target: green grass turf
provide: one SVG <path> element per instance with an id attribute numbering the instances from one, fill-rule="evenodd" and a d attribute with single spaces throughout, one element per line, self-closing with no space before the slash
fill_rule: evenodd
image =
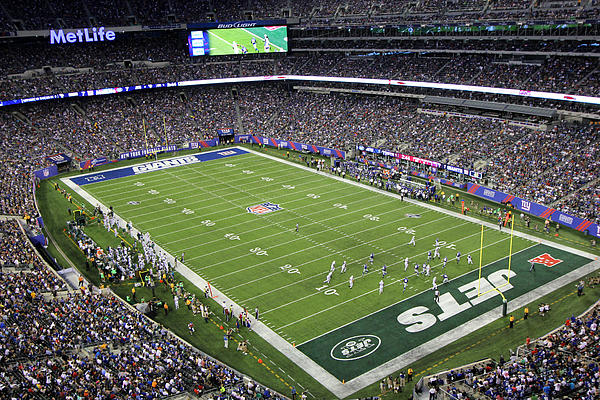
<path id="1" fill-rule="evenodd" d="M 426 262 L 426 252 L 432 249 L 436 238 L 446 242 L 440 253 L 453 261 L 457 250 L 473 256 L 475 266 L 479 263 L 479 226 L 462 220 L 362 189 L 251 154 L 224 161 L 214 161 L 88 185 L 83 188 L 104 204 L 113 206 L 116 212 L 144 232 L 148 231 L 157 243 L 174 255 L 185 253 L 186 265 L 247 309 L 259 308 L 265 322 L 290 342 L 300 343 L 401 300 L 397 291 L 388 290 L 381 296 L 376 295 L 382 263 L 387 265 L 389 285 L 400 285 L 396 279 L 413 276 L 413 264 Z M 502 258 L 508 253 L 509 234 L 487 229 L 483 264 Z M 248 213 L 246 208 L 266 201 L 279 204 L 283 210 L 260 216 Z M 348 272 L 343 277 L 337 272 L 329 285 L 322 284 L 332 261 L 348 261 Z M 430 279 L 411 280 L 411 287 L 403 296 L 408 297 L 431 287 Z M 368 275 L 361 276 L 362 267 L 371 252 L 377 255 Z M 470 269 L 464 263 L 448 269 L 450 277 L 461 275 Z M 516 237 L 513 241 L 513 251 L 518 251 L 533 244 Z M 441 283 L 440 260 L 432 263 L 433 272 Z M 354 290 L 347 289 L 347 276 L 354 274 L 356 278 Z M 408 246 L 413 230 L 417 240 L 417 246 Z M 411 259 L 410 269 L 404 273 L 404 257 Z M 418 214 L 421 218 L 409 218 L 406 214 Z M 301 228 L 297 234 L 294 228 L 296 222 Z"/>
<path id="2" fill-rule="evenodd" d="M 233 42 L 237 43 L 240 55 L 242 53 L 241 46 L 245 46 L 249 53 L 262 53 L 266 52 L 264 48 L 264 35 L 267 35 L 271 44 L 269 52 L 287 52 L 288 48 L 287 35 L 287 29 L 284 27 L 278 27 L 272 30 L 266 27 L 257 27 L 253 28 L 209 29 L 208 31 L 209 35 L 210 55 L 222 55 L 235 54 L 233 47 Z M 258 52 L 254 48 L 251 42 L 251 38 L 255 38 Z"/>

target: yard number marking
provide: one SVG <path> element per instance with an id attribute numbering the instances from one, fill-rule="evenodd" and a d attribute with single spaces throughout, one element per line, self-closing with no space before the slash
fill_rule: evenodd
<path id="1" fill-rule="evenodd" d="M 335 295 L 339 296 L 339 293 L 337 293 L 336 289 L 331 288 L 327 289 L 328 288 L 328 285 L 324 285 L 320 287 L 315 289 L 320 292 L 324 289 L 326 289 L 321 293 L 324 293 L 326 295 Z"/>
<path id="2" fill-rule="evenodd" d="M 291 264 L 287 264 L 283 266 L 280 266 L 280 269 L 284 271 L 287 271 L 287 273 L 294 274 L 300 274 L 300 272 L 298 268 L 294 268 Z"/>
<path id="3" fill-rule="evenodd" d="M 263 255 L 267 256 L 268 254 L 266 250 L 262 250 L 260 247 L 257 247 L 249 250 L 250 252 L 260 256 Z"/>
<path id="4" fill-rule="evenodd" d="M 371 214 L 367 214 L 363 215 L 363 218 L 368 219 L 372 221 L 378 221 L 381 219 L 377 216 L 375 216 Z"/>

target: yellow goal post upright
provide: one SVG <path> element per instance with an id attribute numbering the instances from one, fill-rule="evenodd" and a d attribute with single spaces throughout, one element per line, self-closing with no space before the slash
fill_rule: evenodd
<path id="1" fill-rule="evenodd" d="M 479 262 L 478 292 L 477 297 L 483 296 L 491 292 L 495 291 L 500 294 L 503 300 L 503 306 L 502 315 L 506 317 L 507 311 L 507 300 L 506 298 L 500 289 L 506 286 L 510 285 L 510 276 L 512 256 L 513 241 L 514 227 L 514 215 L 512 212 L 510 215 L 511 228 L 509 249 L 508 260 L 508 270 L 507 281 L 500 285 L 484 291 L 481 291 L 481 283 L 482 271 L 484 231 L 484 224 L 481 225 L 480 253 Z"/>

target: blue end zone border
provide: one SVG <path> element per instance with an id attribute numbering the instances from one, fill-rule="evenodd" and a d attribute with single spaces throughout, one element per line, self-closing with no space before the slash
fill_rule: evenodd
<path id="1" fill-rule="evenodd" d="M 123 167 L 101 172 L 87 174 L 70 178 L 72 182 L 80 186 L 119 178 L 126 177 L 159 170 L 208 161 L 226 158 L 233 156 L 250 153 L 248 151 L 238 148 L 229 148 L 214 151 L 182 156 L 164 160 L 155 161 L 151 161 L 131 166 Z"/>

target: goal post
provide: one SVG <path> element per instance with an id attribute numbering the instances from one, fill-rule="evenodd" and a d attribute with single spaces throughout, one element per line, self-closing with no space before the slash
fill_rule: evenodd
<path id="1" fill-rule="evenodd" d="M 506 308 L 507 300 L 502 291 L 502 288 L 510 285 L 510 275 L 511 270 L 512 254 L 514 231 L 514 216 L 511 212 L 510 217 L 511 228 L 509 244 L 508 265 L 508 273 L 506 282 L 500 285 L 484 291 L 481 291 L 483 260 L 484 225 L 481 225 L 480 252 L 479 270 L 478 285 L 478 292 L 477 297 L 480 297 L 492 292 L 496 291 L 502 297 L 503 301 L 503 316 L 507 315 L 506 314 Z"/>

